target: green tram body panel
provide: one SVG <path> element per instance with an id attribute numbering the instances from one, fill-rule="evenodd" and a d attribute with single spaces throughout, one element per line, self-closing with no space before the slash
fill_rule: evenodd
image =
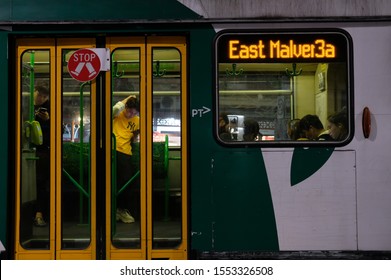
<path id="1" fill-rule="evenodd" d="M 231 165 L 224 166 L 226 153 L 229 153 L 230 161 L 240 164 L 243 159 L 243 151 L 231 153 L 229 148 L 220 146 L 213 137 L 213 112 L 202 117 L 195 117 L 190 119 L 190 144 L 189 148 L 190 172 L 189 190 L 191 194 L 191 200 L 189 206 L 191 223 L 189 230 L 189 237 L 191 232 L 191 246 L 190 250 L 199 252 L 208 251 L 243 250 L 278 250 L 278 245 L 275 222 L 271 204 L 271 199 L 266 176 L 260 176 L 257 184 L 248 189 L 239 186 L 251 186 L 254 181 L 250 174 L 259 173 L 259 169 L 264 165 L 259 148 L 244 152 L 250 154 L 246 160 L 249 164 L 245 171 L 248 175 L 235 182 L 230 182 L 229 191 L 225 191 L 224 180 L 220 182 L 219 177 L 228 168 L 236 168 Z M 174 30 L 175 34 L 181 33 L 188 33 L 189 43 L 189 102 L 189 108 L 212 107 L 212 71 L 210 67 L 205 67 L 204 62 L 213 60 L 210 47 L 216 32 L 209 26 L 188 31 Z M 7 138 L 2 140 L 1 151 L 3 155 L 1 162 L 1 171 L 5 175 L 1 177 L 1 193 L 9 195 L 8 180 L 13 180 L 7 176 L 8 158 L 12 163 L 8 147 Z M 1 42 L 1 54 L 0 59 L 3 74 L 8 72 L 8 61 L 5 54 L 8 47 L 6 38 L 13 32 L 0 32 L 0 36 L 5 38 Z M 12 120 L 8 117 L 12 112 L 7 102 L 2 102 L 0 108 L 3 115 L 4 127 L 8 130 L 7 125 Z M 3 89 L 13 88 L 4 74 L 0 79 Z M 0 238 L 8 244 L 7 227 L 3 226 L 0 231 Z M 217 163 L 224 160 L 224 164 L 215 169 L 211 168 L 210 162 L 214 156 Z M 10 208 L 1 207 L 0 217 L 5 220 L 9 214 L 5 210 Z M 54 37 L 59 33 L 44 30 L 34 32 L 38 37 L 40 32 L 44 32 L 47 37 L 51 32 Z M 69 25 L 66 30 L 60 32 L 76 34 L 80 31 L 74 30 Z M 83 33 L 88 32 L 89 36 L 97 35 L 96 30 L 84 30 Z M 1 204 L 6 205 L 8 196 L 1 196 Z M 251 199 L 245 208 L 238 206 L 248 199 Z M 211 242 L 216 236 L 220 239 L 216 244 Z M 7 100 L 9 96 L 3 95 L 3 101 Z M 151 32 L 158 32 L 163 30 L 151 30 Z M 205 44 L 206 40 L 211 43 Z M 235 183 L 241 184 L 236 187 Z M 200 57 L 204 59 L 196 59 Z"/>

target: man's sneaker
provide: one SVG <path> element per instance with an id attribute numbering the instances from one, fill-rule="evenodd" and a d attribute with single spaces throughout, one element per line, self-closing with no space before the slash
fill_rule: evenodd
<path id="1" fill-rule="evenodd" d="M 117 221 L 121 220 L 124 223 L 131 223 L 135 222 L 135 219 L 132 217 L 127 209 L 117 209 L 116 215 L 116 219 Z"/>
<path id="2" fill-rule="evenodd" d="M 47 225 L 43 218 L 41 217 L 36 217 L 34 220 L 34 225 L 38 227 L 45 227 Z"/>

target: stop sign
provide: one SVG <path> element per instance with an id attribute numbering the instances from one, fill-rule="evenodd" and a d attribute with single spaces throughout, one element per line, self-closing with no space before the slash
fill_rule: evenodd
<path id="1" fill-rule="evenodd" d="M 69 59 L 68 64 L 68 71 L 73 78 L 79 81 L 84 82 L 90 81 L 95 78 L 100 73 L 101 64 L 99 56 L 93 51 L 89 49 L 79 49 L 72 54 Z"/>

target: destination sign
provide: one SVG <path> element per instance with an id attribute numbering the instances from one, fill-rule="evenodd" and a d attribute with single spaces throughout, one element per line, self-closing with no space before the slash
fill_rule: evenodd
<path id="1" fill-rule="evenodd" d="M 326 62 L 347 61 L 349 41 L 345 34 L 341 33 L 284 33 L 279 34 L 273 33 L 223 33 L 219 35 L 216 40 L 216 47 L 218 62 L 221 63 L 229 62 L 233 63 L 238 62 L 254 63 L 273 62 Z"/>

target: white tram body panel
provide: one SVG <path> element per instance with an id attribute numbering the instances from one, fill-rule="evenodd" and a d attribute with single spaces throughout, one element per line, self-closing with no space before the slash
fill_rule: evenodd
<path id="1" fill-rule="evenodd" d="M 391 141 L 391 95 L 390 91 L 391 55 L 390 47 L 391 41 L 391 26 L 389 22 L 379 23 L 313 23 L 310 28 L 341 28 L 351 35 L 353 44 L 354 116 L 355 130 L 353 139 L 348 145 L 336 148 L 326 163 L 309 178 L 292 187 L 290 181 L 291 160 L 294 148 L 261 148 L 266 167 L 275 214 L 280 250 L 391 250 L 391 153 L 389 148 Z M 308 28 L 308 24 L 299 23 L 285 24 L 251 24 L 237 25 L 223 24 L 214 26 L 218 32 L 225 29 L 258 30 L 276 30 L 286 28 Z M 369 138 L 364 138 L 362 120 L 365 106 L 370 110 L 371 128 Z"/>

